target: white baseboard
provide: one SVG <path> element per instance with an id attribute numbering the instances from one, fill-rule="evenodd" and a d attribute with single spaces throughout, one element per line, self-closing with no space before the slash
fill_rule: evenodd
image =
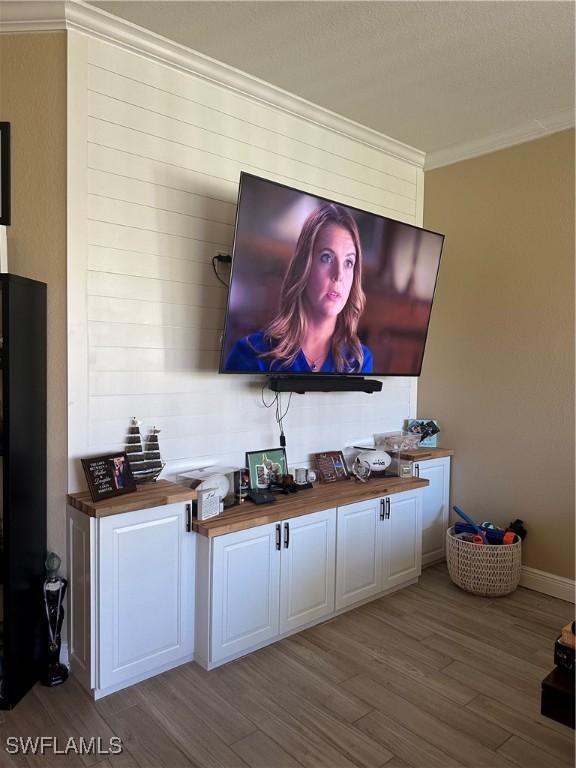
<path id="1" fill-rule="evenodd" d="M 62 642 L 61 647 L 60 658 L 60 662 L 65 665 L 70 670 L 70 666 L 69 651 L 68 642 Z"/>
<path id="2" fill-rule="evenodd" d="M 575 580 L 559 576 L 526 566 L 522 566 L 520 581 L 520 585 L 526 588 L 536 591 L 573 603 L 575 602 Z"/>

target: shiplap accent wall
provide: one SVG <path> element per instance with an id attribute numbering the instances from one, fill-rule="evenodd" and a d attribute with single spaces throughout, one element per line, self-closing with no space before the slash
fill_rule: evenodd
<path id="1" fill-rule="evenodd" d="M 77 31 L 69 34 L 69 356 L 71 489 L 81 485 L 78 457 L 121 449 L 131 415 L 141 417 L 144 427 L 159 426 L 162 452 L 171 470 L 208 464 L 243 465 L 245 451 L 279 445 L 273 410 L 265 408 L 260 397 L 264 378 L 217 375 L 219 348 L 227 294 L 212 272 L 211 259 L 218 252 L 231 253 L 239 175 L 242 170 L 414 224 L 421 224 L 423 173 L 419 166 L 326 127 L 225 86 Z M 343 393 L 294 395 L 285 424 L 289 465 L 307 463 L 311 452 L 339 448 L 377 432 L 401 428 L 403 419 L 415 415 L 415 379 L 389 377 L 378 395 Z"/>

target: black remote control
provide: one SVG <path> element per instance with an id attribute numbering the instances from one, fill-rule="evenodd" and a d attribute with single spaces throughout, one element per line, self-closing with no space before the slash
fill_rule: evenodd
<path id="1" fill-rule="evenodd" d="M 246 498 L 258 505 L 264 504 L 275 503 L 277 499 L 270 493 L 253 490 L 249 490 L 247 494 Z"/>

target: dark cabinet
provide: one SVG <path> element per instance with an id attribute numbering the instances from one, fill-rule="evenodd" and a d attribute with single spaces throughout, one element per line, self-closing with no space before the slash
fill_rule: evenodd
<path id="1" fill-rule="evenodd" d="M 1 328 L 0 456 L 2 491 L 0 558 L 0 573 L 2 604 L 0 688 L 0 709 L 12 708 L 38 679 L 43 648 L 43 599 L 44 563 L 46 555 L 46 485 L 47 481 L 46 450 L 47 445 L 46 382 L 46 284 L 10 274 L 0 274 Z"/>

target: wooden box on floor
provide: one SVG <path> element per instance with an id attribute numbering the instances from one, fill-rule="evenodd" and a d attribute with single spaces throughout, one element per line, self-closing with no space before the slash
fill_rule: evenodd
<path id="1" fill-rule="evenodd" d="M 565 725 L 571 728 L 575 728 L 575 686 L 573 673 L 556 667 L 542 682 L 541 707 L 541 714 Z"/>

